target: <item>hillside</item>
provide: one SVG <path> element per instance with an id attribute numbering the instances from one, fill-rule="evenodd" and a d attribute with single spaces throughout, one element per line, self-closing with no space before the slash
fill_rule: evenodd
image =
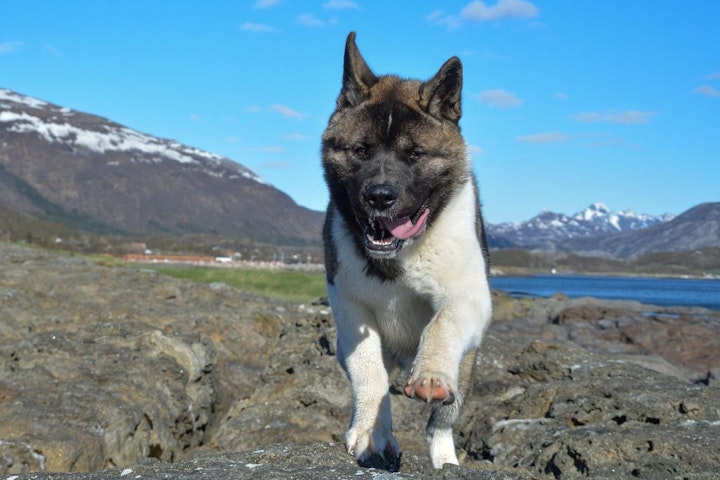
<path id="1" fill-rule="evenodd" d="M 86 232 L 143 235 L 167 235 L 210 234 L 284 245 L 319 245 L 323 214 L 297 205 L 289 196 L 270 185 L 247 168 L 226 158 L 169 140 L 142 133 L 97 116 L 75 111 L 0 88 L 0 207 Z"/>
<path id="2" fill-rule="evenodd" d="M 191 238 L 207 247 L 228 239 L 276 245 L 320 247 L 323 213 L 298 206 L 289 196 L 270 185 L 246 167 L 218 155 L 130 129 L 101 117 L 76 111 L 0 88 L 0 238 L 19 240 L 43 238 L 46 245 L 72 231 L 104 236 L 132 236 L 136 238 Z M 602 203 L 596 203 L 572 215 L 545 211 L 525 222 L 487 225 L 489 243 L 492 249 L 518 248 L 628 258 L 658 252 L 672 252 L 720 246 L 720 203 L 707 203 L 696 207 L 675 218 L 670 214 L 655 216 L 635 213 L 631 210 L 612 211 Z"/>

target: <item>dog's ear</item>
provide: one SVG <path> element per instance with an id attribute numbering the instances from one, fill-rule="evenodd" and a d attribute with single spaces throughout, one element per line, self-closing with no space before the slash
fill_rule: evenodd
<path id="1" fill-rule="evenodd" d="M 440 118 L 446 118 L 454 122 L 458 122 L 461 116 L 462 65 L 461 60 L 455 56 L 446 61 L 434 77 L 420 86 L 419 94 L 420 96 L 420 106 L 433 116 Z"/>
<path id="2" fill-rule="evenodd" d="M 370 88 L 377 83 L 378 79 L 369 68 L 360 53 L 355 43 L 355 32 L 350 32 L 347 38 L 344 59 L 343 86 L 337 101 L 337 108 L 343 108 L 356 106 L 370 97 Z"/>

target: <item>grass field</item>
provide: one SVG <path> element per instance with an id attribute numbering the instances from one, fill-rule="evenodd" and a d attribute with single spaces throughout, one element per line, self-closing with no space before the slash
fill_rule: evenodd
<path id="1" fill-rule="evenodd" d="M 265 296 L 295 302 L 308 302 L 326 296 L 325 279 L 324 273 L 316 272 L 306 272 L 286 270 L 273 270 L 230 268 L 170 266 L 166 267 L 152 267 L 156 271 L 173 277 L 206 283 L 221 282 L 239 289 Z"/>

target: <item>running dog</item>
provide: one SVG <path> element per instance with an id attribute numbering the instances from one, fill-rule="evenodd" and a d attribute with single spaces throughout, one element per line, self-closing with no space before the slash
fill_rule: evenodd
<path id="1" fill-rule="evenodd" d="M 338 358 L 350 381 L 352 393 L 352 416 L 346 439 L 347 450 L 362 462 L 377 454 L 394 461 L 401 453 L 393 432 L 388 372 L 397 364 L 410 370 L 403 394 L 431 404 L 431 412 L 426 432 L 433 467 L 441 468 L 444 463 L 458 464 L 451 430 L 471 389 L 476 352 L 491 317 L 487 246 L 471 161 L 458 124 L 461 114 L 462 64 L 457 57 L 450 58 L 430 80 L 423 82 L 390 75 L 376 76 L 356 48 L 354 31 L 347 37 L 342 88 L 322 139 L 322 163 L 330 197 L 324 228 L 325 257 L 328 295 L 338 331 Z"/>

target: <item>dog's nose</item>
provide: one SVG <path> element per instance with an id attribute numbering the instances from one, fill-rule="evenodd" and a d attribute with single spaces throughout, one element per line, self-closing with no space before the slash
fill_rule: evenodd
<path id="1" fill-rule="evenodd" d="M 384 184 L 370 185 L 364 189 L 363 196 L 368 205 L 377 210 L 385 210 L 393 206 L 396 202 L 398 198 L 398 191 L 392 186 L 386 183 Z"/>

